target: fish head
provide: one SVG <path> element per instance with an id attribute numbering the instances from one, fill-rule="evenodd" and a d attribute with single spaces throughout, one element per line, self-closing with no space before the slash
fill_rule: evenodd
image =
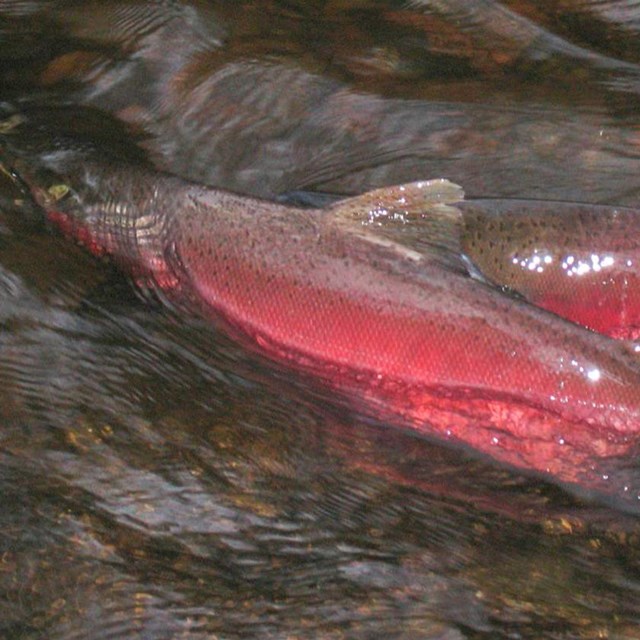
<path id="1" fill-rule="evenodd" d="M 47 211 L 61 207 L 82 218 L 79 204 L 95 197 L 95 191 L 106 188 L 97 176 L 102 168 L 107 173 L 113 173 L 112 168 L 129 163 L 136 166 L 146 163 L 146 155 L 135 143 L 132 133 L 115 120 L 96 110 L 88 108 L 68 106 L 46 108 L 26 106 L 18 110 L 10 105 L 0 104 L 0 165 L 4 174 L 12 180 L 16 186 L 30 193 L 36 202 Z"/>
<path id="2" fill-rule="evenodd" d="M 54 131 L 36 126 L 30 126 L 30 120 L 16 113 L 0 121 L 0 173 L 12 184 L 13 188 L 27 200 L 32 201 L 47 212 L 62 207 L 66 210 L 74 207 L 74 202 L 79 208 L 79 199 L 70 186 L 71 182 L 68 177 L 72 171 L 76 171 L 86 152 L 76 144 L 72 146 L 62 135 L 58 136 Z"/>

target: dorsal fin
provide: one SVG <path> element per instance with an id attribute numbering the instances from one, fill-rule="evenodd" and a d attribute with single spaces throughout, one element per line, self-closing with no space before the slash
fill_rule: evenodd
<path id="1" fill-rule="evenodd" d="M 369 222 L 394 214 L 399 216 L 418 215 L 424 212 L 425 208 L 438 204 L 450 204 L 464 200 L 464 191 L 460 186 L 444 178 L 424 181 L 419 181 L 375 189 L 356 196 L 344 199 L 333 205 L 334 209 L 340 208 L 342 216 Z"/>
<path id="2" fill-rule="evenodd" d="M 468 266 L 464 259 L 460 243 L 463 226 L 462 212 L 451 204 L 463 200 L 464 193 L 461 187 L 444 179 L 421 181 L 374 190 L 339 202 L 328 208 L 338 224 L 374 243 L 386 242 L 396 244 L 400 253 L 414 259 L 435 260 L 469 274 Z"/>

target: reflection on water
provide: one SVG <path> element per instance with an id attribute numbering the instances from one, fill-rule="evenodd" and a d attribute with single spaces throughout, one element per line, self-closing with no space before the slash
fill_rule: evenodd
<path id="1" fill-rule="evenodd" d="M 0 638 L 442 638 L 637 638 L 640 625 L 640 529 L 637 517 L 569 495 L 562 489 L 377 424 L 331 402 L 307 382 L 254 358 L 193 317 L 176 316 L 156 302 L 139 299 L 122 276 L 14 210 L 8 184 L 0 186 Z M 447 175 L 477 194 L 560 197 L 633 203 L 638 189 L 636 65 L 638 8 L 631 2 L 412 2 L 278 2 L 231 4 L 117 2 L 67 3 L 7 0 L 0 7 L 1 72 L 14 98 L 83 100 L 113 112 L 147 131 L 146 145 L 159 163 L 191 177 L 267 195 L 300 188 L 347 192 L 427 175 Z M 591 33 L 573 27 L 594 24 Z M 581 77 L 580 93 L 570 87 Z"/>

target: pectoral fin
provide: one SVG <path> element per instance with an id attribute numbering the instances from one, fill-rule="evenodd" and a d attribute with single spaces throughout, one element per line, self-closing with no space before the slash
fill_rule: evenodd
<path id="1" fill-rule="evenodd" d="M 460 242 L 464 224 L 462 212 L 453 204 L 464 199 L 462 187 L 443 179 L 438 180 L 422 181 L 375 190 L 339 202 L 329 207 L 337 222 L 345 229 L 378 244 L 385 242 L 397 245 L 398 251 L 415 260 L 435 260 L 469 274 L 468 265 L 464 258 Z"/>

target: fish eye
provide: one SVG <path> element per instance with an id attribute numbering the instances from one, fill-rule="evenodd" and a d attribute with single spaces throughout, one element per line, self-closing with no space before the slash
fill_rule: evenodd
<path id="1" fill-rule="evenodd" d="M 60 201 L 63 198 L 70 192 L 69 186 L 61 183 L 62 184 L 55 184 L 48 187 L 47 192 L 53 199 L 56 202 Z"/>

